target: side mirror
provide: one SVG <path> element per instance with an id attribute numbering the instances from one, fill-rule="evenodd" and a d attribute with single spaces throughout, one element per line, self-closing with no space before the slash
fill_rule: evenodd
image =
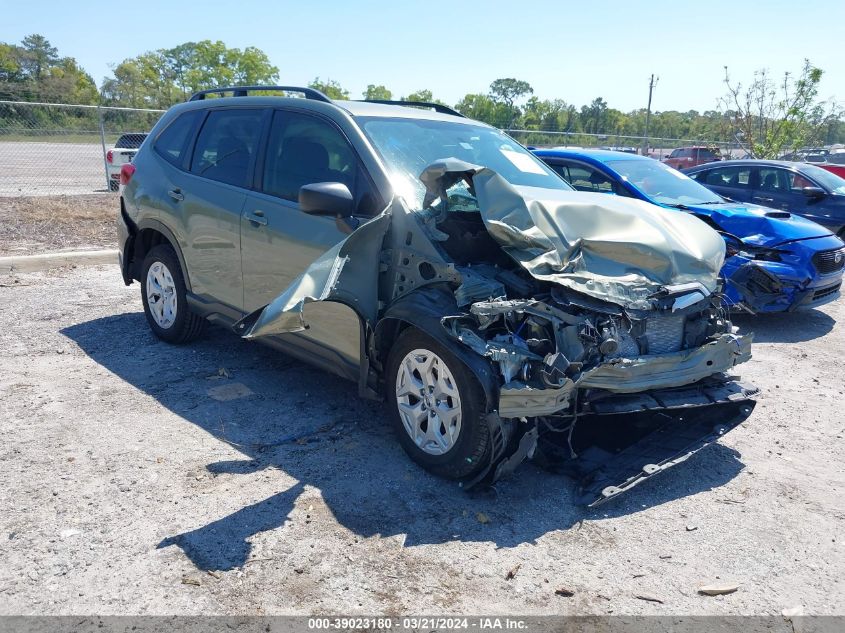
<path id="1" fill-rule="evenodd" d="M 802 191 L 804 195 L 811 199 L 820 199 L 826 197 L 826 192 L 820 187 L 811 186 L 809 187 L 803 187 Z"/>
<path id="2" fill-rule="evenodd" d="M 354 202 L 351 192 L 345 184 L 337 182 L 323 182 L 304 185 L 299 190 L 298 200 L 301 211 L 307 214 L 340 217 L 351 216 L 354 210 Z"/>

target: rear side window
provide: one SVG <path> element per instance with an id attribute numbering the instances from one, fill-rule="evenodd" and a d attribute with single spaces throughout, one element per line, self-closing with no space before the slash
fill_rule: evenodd
<path id="1" fill-rule="evenodd" d="M 156 138 L 154 146 L 155 151 L 170 163 L 178 166 L 182 164 L 191 133 L 199 117 L 203 113 L 199 111 L 191 111 L 181 115 L 168 125 L 164 131 Z"/>
<path id="2" fill-rule="evenodd" d="M 740 188 L 745 188 L 749 187 L 750 181 L 751 167 L 724 167 L 705 171 L 696 175 L 698 181 L 705 185 L 712 186 Z"/>
<path id="3" fill-rule="evenodd" d="M 259 109 L 243 109 L 215 110 L 210 111 L 198 136 L 191 163 L 190 171 L 199 176 L 245 188 L 248 184 L 250 168 L 260 138 L 263 111 Z"/>

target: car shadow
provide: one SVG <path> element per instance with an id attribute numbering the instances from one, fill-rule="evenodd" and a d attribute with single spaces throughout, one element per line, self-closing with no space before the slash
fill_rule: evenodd
<path id="1" fill-rule="evenodd" d="M 755 343 L 785 343 L 790 344 L 810 341 L 823 336 L 832 331 L 836 323 L 835 319 L 824 312 L 815 309 L 786 313 L 774 313 L 753 315 L 743 314 L 736 314 L 731 317 L 734 324 L 740 328 L 740 333 L 745 334 L 753 331 Z"/>
<path id="2" fill-rule="evenodd" d="M 335 378 L 262 345 L 245 342 L 223 328 L 210 328 L 206 337 L 189 346 L 170 346 L 151 335 L 141 312 L 131 312 L 92 320 L 61 330 L 92 359 L 134 387 L 155 398 L 163 406 L 243 454 L 244 458 L 210 463 L 205 467 L 212 476 L 246 474 L 276 468 L 295 480 L 294 486 L 197 528 L 164 538 L 157 547 L 177 546 L 202 570 L 232 570 L 249 561 L 252 536 L 284 525 L 305 488 L 317 488 L 336 522 L 360 537 L 404 537 L 404 546 L 459 541 L 493 542 L 499 548 L 535 541 L 548 532 L 568 529 L 584 520 L 598 520 L 625 515 L 718 487 L 732 480 L 744 468 L 737 452 L 717 443 L 672 470 L 670 475 L 654 478 L 614 501 L 592 510 L 576 505 L 576 482 L 525 463 L 513 476 L 482 492 L 466 492 L 456 484 L 431 476 L 408 459 L 392 435 L 383 404 L 359 399 L 355 384 Z"/>

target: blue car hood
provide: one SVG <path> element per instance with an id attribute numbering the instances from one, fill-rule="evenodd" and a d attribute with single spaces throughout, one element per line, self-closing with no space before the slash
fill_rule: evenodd
<path id="1" fill-rule="evenodd" d="M 761 206 L 727 202 L 714 205 L 687 205 L 696 215 L 705 215 L 711 218 L 716 225 L 751 245 L 769 247 L 774 247 L 792 241 L 831 236 L 831 232 L 815 222 L 787 212 Z"/>

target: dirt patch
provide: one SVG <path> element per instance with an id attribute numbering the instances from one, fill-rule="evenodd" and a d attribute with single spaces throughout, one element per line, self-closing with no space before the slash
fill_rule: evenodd
<path id="1" fill-rule="evenodd" d="M 8 198 L 0 196 L 0 256 L 24 255 L 71 250 L 109 248 L 116 247 L 115 219 L 119 210 L 119 201 L 116 195 L 96 194 L 77 196 L 55 196 Z"/>

